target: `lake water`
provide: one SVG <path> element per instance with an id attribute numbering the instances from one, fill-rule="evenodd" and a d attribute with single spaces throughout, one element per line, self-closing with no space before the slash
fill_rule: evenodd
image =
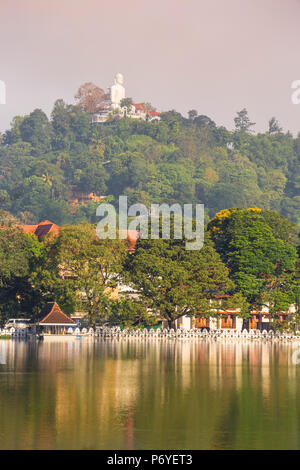
<path id="1" fill-rule="evenodd" d="M 52 338 L 39 343 L 0 340 L 0 449 L 300 449 L 300 365 L 293 364 L 292 353 L 300 344 L 285 344 L 243 340 L 216 341 L 212 340 L 189 341 L 163 340 L 136 340 L 64 339 Z"/>

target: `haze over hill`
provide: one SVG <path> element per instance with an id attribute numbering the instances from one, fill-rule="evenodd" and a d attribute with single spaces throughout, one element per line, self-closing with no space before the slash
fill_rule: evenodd
<path id="1" fill-rule="evenodd" d="M 13 116 L 27 114 L 35 108 L 41 108 L 50 115 L 53 102 L 59 97 L 72 104 L 74 92 L 82 82 L 91 81 L 102 87 L 108 86 L 113 75 L 120 69 L 125 75 L 128 96 L 135 96 L 136 102 L 151 101 L 161 112 L 174 108 L 185 115 L 189 109 L 196 108 L 200 114 L 208 115 L 219 125 L 232 129 L 235 112 L 246 107 L 256 123 L 256 131 L 265 132 L 270 117 L 276 116 L 285 130 L 291 130 L 295 135 L 299 130 L 300 105 L 293 105 L 291 101 L 291 82 L 300 78 L 298 58 L 300 2 L 296 0 L 254 0 L 247 2 L 240 0 L 191 0 L 187 1 L 175 0 L 134 0 L 111 2 L 94 0 L 78 1 L 70 0 L 41 2 L 37 0 L 2 0 L 0 7 L 1 24 L 0 33 L 1 60 L 0 77 L 7 84 L 7 105 L 0 105 L 0 131 L 8 128 Z"/>

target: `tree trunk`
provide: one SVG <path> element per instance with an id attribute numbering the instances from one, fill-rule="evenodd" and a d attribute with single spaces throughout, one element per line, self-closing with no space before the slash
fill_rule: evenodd
<path id="1" fill-rule="evenodd" d="M 173 329 L 177 328 L 175 326 L 175 320 L 168 320 L 168 327 L 169 329 L 173 328 Z"/>

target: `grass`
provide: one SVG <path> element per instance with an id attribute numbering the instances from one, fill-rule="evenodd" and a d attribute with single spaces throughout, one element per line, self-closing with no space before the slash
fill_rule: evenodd
<path id="1" fill-rule="evenodd" d="M 0 340 L 3 339 L 10 339 L 10 335 L 0 335 Z"/>

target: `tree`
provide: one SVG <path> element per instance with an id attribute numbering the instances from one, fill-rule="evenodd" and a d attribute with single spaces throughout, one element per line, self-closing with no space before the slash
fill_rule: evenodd
<path id="1" fill-rule="evenodd" d="M 2 142 L 5 144 L 10 145 L 16 143 L 21 140 L 21 137 L 20 126 L 25 118 L 21 116 L 15 116 L 12 121 L 11 124 L 11 129 L 5 132 Z"/>
<path id="2" fill-rule="evenodd" d="M 122 299 L 111 302 L 109 308 L 109 322 L 111 325 L 115 325 L 123 327 L 129 327 L 138 326 L 140 327 L 150 325 L 154 325 L 156 322 L 155 318 L 149 314 L 145 305 L 141 300 L 131 299 L 126 298 Z"/>
<path id="3" fill-rule="evenodd" d="M 297 258 L 297 253 L 294 247 L 280 239 L 275 237 L 271 228 L 263 217 L 259 208 L 253 208 L 248 210 L 238 209 L 225 210 L 218 213 L 207 225 L 218 252 L 230 271 L 230 276 L 241 293 L 254 308 L 259 308 L 270 300 L 270 292 L 287 292 L 287 279 L 294 274 Z M 292 291 L 290 291 L 290 299 L 292 299 Z"/>
<path id="4" fill-rule="evenodd" d="M 51 149 L 51 140 L 52 130 L 47 116 L 41 109 L 35 109 L 30 115 L 25 117 L 22 121 L 19 126 L 20 133 L 22 140 L 31 144 L 33 149 L 33 155 L 38 155 L 46 153 Z"/>
<path id="5" fill-rule="evenodd" d="M 143 103 L 139 103 L 148 111 L 152 111 L 155 112 L 156 110 L 156 108 L 149 102 L 141 102 Z"/>
<path id="6" fill-rule="evenodd" d="M 50 122 L 41 110 L 36 110 L 28 116 L 14 118 L 10 130 L 5 133 L 0 149 L 0 202 L 2 208 L 18 216 L 27 211 L 31 212 L 33 222 L 49 217 L 46 211 L 51 211 L 64 224 L 87 220 L 92 222 L 94 216 L 90 209 L 84 213 L 83 208 L 68 204 L 76 187 L 82 192 L 93 191 L 102 196 L 127 194 L 132 201 L 143 200 L 148 206 L 152 202 L 203 202 L 211 218 L 216 212 L 229 207 L 255 207 L 278 212 L 299 225 L 300 219 L 299 191 L 300 187 L 300 134 L 295 139 L 290 133 L 275 132 L 274 121 L 269 132 L 256 135 L 250 132 L 252 127 L 246 111 L 242 110 L 237 121 L 238 128 L 233 132 L 218 126 L 207 116 L 202 115 L 187 119 L 174 110 L 162 113 L 160 122 L 148 122 L 137 119 L 124 119 L 119 116 L 106 124 L 91 124 L 90 113 L 80 105 L 66 105 L 63 100 L 56 100 Z M 43 178 L 52 184 L 51 188 L 35 178 Z"/>
<path id="7" fill-rule="evenodd" d="M 272 117 L 269 121 L 269 129 L 268 131 L 270 135 L 282 132 L 282 129 L 279 124 L 278 120 L 274 117 Z"/>
<path id="8" fill-rule="evenodd" d="M 20 220 L 9 212 L 4 210 L 0 210 L 0 226 L 7 225 L 15 225 L 21 222 L 20 221 Z"/>
<path id="9" fill-rule="evenodd" d="M 299 236 L 298 234 L 299 230 L 296 224 L 286 218 L 282 215 L 274 211 L 264 210 L 262 212 L 262 216 L 272 230 L 275 237 L 278 238 L 295 246 L 299 243 Z"/>
<path id="10" fill-rule="evenodd" d="M 0 189 L 0 206 L 4 206 L 10 201 L 10 197 L 8 192 L 4 189 Z"/>
<path id="11" fill-rule="evenodd" d="M 129 108 L 133 103 L 133 102 L 132 98 L 128 97 L 127 98 L 123 98 L 120 103 L 121 108 L 122 107 L 125 107 Z"/>
<path id="12" fill-rule="evenodd" d="M 30 275 L 38 266 L 42 264 L 45 257 L 46 256 L 44 246 L 38 242 L 37 238 L 33 235 L 25 234 L 18 228 L 1 224 L 0 229 L 0 320 L 2 321 L 10 315 L 26 314 L 31 316 L 33 308 L 38 301 L 35 291 L 35 289 L 30 280 Z"/>
<path id="13" fill-rule="evenodd" d="M 102 89 L 91 82 L 87 82 L 80 86 L 76 94 L 75 93 L 75 98 L 80 106 L 81 105 L 84 109 L 90 113 L 94 113 L 100 110 L 103 106 L 106 99 L 106 95 L 103 89 Z"/>
<path id="14" fill-rule="evenodd" d="M 234 118 L 235 127 L 238 132 L 243 132 L 245 133 L 252 132 L 251 128 L 255 125 L 255 123 L 250 121 L 246 108 L 243 108 L 241 111 L 237 112 L 237 117 Z"/>
<path id="15" fill-rule="evenodd" d="M 190 121 L 191 119 L 191 121 L 195 119 L 197 117 L 198 113 L 195 109 L 191 109 L 193 110 L 188 111 L 188 117 Z"/>
<path id="16" fill-rule="evenodd" d="M 88 193 L 93 191 L 101 195 L 105 194 L 106 190 L 106 182 L 108 178 L 107 172 L 95 154 L 94 155 L 88 154 L 83 154 L 77 157 L 76 162 L 76 169 L 74 169 L 74 173 L 73 180 L 77 187 L 80 191 Z"/>
<path id="17" fill-rule="evenodd" d="M 197 115 L 193 120 L 195 124 L 199 127 L 203 127 L 207 126 L 213 128 L 217 127 L 216 126 L 215 122 L 207 116 L 205 115 Z"/>
<path id="18" fill-rule="evenodd" d="M 170 327 L 179 316 L 186 315 L 195 315 L 211 311 L 210 300 L 215 293 L 225 293 L 232 287 L 227 270 L 214 249 L 207 233 L 204 247 L 200 250 L 186 251 L 184 241 L 171 239 L 147 240 L 140 239 L 137 243 L 135 252 L 127 262 L 127 268 L 130 280 L 141 294 L 152 314 L 163 318 L 168 321 Z"/>
<path id="19" fill-rule="evenodd" d="M 122 271 L 122 263 L 127 251 L 127 243 L 120 240 L 99 240 L 96 236 L 95 226 L 88 224 L 81 224 L 76 226 L 65 227 L 54 240 L 50 242 L 49 251 L 49 271 L 55 274 L 57 279 L 63 279 L 64 282 L 72 292 L 74 305 L 79 308 L 87 312 L 89 320 L 93 326 L 98 319 L 104 319 L 108 316 L 110 299 L 112 298 Z"/>
<path id="20" fill-rule="evenodd" d="M 69 108 L 61 98 L 55 102 L 51 115 L 52 126 L 54 131 L 54 134 L 52 140 L 52 145 L 55 150 L 62 150 L 69 149 L 72 141 L 74 140 L 70 126 L 70 106 Z"/>

